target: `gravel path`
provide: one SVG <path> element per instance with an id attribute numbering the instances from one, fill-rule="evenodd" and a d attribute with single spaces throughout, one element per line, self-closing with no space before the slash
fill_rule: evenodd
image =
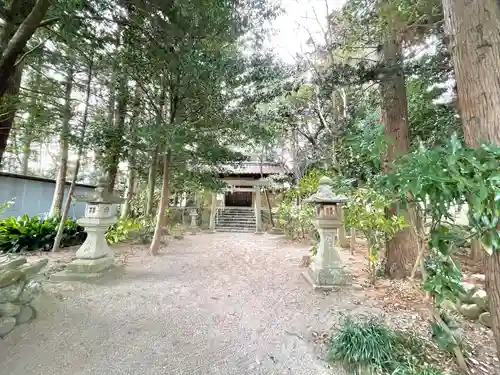
<path id="1" fill-rule="evenodd" d="M 284 244 L 276 237 L 265 235 L 218 233 L 186 236 L 184 240 L 171 242 L 157 259 L 142 255 L 131 256 L 125 272 L 102 284 L 64 284 L 55 286 L 66 297 L 42 311 L 34 322 L 17 328 L 5 339 L 0 341 L 0 374 L 5 375 L 110 375 L 117 374 L 228 375 L 341 374 L 339 370 L 327 369 L 315 350 L 312 331 L 323 331 L 333 324 L 337 311 L 350 310 L 348 292 L 325 294 L 312 291 L 300 274 L 298 263 L 307 250 Z"/>

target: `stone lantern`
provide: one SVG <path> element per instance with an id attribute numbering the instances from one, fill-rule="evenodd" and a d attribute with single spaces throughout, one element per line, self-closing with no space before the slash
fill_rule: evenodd
<path id="1" fill-rule="evenodd" d="M 308 270 L 304 273 L 304 277 L 312 284 L 315 289 L 322 289 L 327 290 L 335 288 L 336 286 L 349 284 L 350 278 L 343 265 L 338 252 L 338 230 L 343 225 L 340 214 L 340 205 L 347 201 L 347 197 L 340 195 L 336 195 L 332 190 L 333 181 L 327 177 L 322 177 L 319 182 L 318 191 L 304 201 L 304 203 L 314 204 L 316 208 L 316 216 L 313 223 L 319 233 L 320 239 L 318 246 L 316 255 L 313 256 Z"/>
<path id="2" fill-rule="evenodd" d="M 84 227 L 87 234 L 87 238 L 76 253 L 76 259 L 67 265 L 64 271 L 57 273 L 52 276 L 53 279 L 78 279 L 99 276 L 101 272 L 106 270 L 112 266 L 114 255 L 107 243 L 105 234 L 109 227 L 117 221 L 117 214 L 115 205 L 123 202 L 124 200 L 113 193 L 108 193 L 107 180 L 106 176 L 102 176 L 99 180 L 94 193 L 82 196 L 75 196 L 76 201 L 86 202 L 85 216 L 77 221 L 81 225 Z"/>
<path id="3" fill-rule="evenodd" d="M 190 227 L 189 226 L 190 232 L 193 236 L 194 235 L 198 232 L 198 228 L 197 221 L 198 214 L 196 209 L 191 209 L 189 214 L 191 218 Z"/>

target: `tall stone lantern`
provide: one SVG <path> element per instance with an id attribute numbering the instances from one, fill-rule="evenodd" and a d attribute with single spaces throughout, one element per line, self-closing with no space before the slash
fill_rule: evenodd
<path id="1" fill-rule="evenodd" d="M 340 195 L 336 195 L 332 190 L 333 181 L 327 177 L 322 177 L 319 182 L 319 186 L 315 194 L 304 200 L 304 203 L 314 204 L 316 208 L 316 215 L 313 223 L 319 232 L 320 240 L 318 246 L 316 255 L 312 256 L 311 263 L 307 271 L 302 275 L 313 285 L 314 289 L 318 289 L 329 290 L 341 285 L 346 285 L 350 283 L 350 278 L 342 262 L 338 252 L 338 233 L 339 229 L 342 225 L 341 217 L 339 213 L 341 204 L 347 201 L 347 197 Z"/>
<path id="2" fill-rule="evenodd" d="M 76 201 L 86 202 L 85 216 L 77 221 L 84 227 L 87 234 L 87 238 L 76 253 L 76 259 L 67 265 L 64 271 L 52 275 L 52 279 L 57 280 L 70 279 L 83 279 L 98 276 L 113 265 L 113 261 L 114 255 L 107 243 L 105 236 L 107 229 L 117 221 L 117 214 L 114 205 L 122 203 L 124 200 L 113 193 L 108 193 L 107 177 L 104 176 L 99 179 L 95 192 L 82 196 L 75 196 Z"/>

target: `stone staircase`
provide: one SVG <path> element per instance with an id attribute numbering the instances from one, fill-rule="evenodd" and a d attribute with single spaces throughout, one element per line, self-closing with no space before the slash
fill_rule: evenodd
<path id="1" fill-rule="evenodd" d="M 255 212 L 253 209 L 243 208 L 219 208 L 217 209 L 215 230 L 221 232 L 255 232 L 256 226 Z"/>

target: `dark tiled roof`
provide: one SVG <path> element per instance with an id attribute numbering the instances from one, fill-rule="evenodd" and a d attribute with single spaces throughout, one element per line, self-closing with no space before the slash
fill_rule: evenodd
<path id="1" fill-rule="evenodd" d="M 259 174 L 267 175 L 284 174 L 288 173 L 287 169 L 280 163 L 268 162 L 258 163 L 260 162 L 241 162 L 230 165 L 224 165 L 219 168 L 219 173 L 226 175 L 261 175 Z"/>

